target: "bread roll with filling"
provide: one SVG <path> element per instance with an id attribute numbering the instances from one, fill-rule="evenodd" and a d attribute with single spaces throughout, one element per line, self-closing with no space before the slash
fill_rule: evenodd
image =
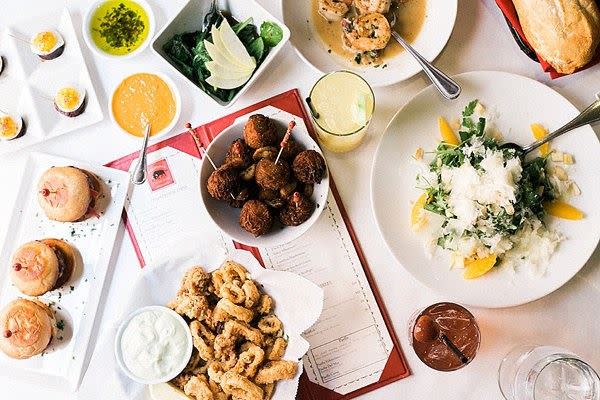
<path id="1" fill-rule="evenodd" d="M 594 56 L 600 42 L 600 12 L 595 0 L 513 0 L 524 33 L 527 39 L 536 52 L 558 72 L 564 74 L 570 74 L 588 64 Z"/>
<path id="2" fill-rule="evenodd" d="M 41 353 L 47 348 L 55 334 L 56 328 L 56 323 L 54 315 L 47 305 L 36 300 L 18 299 L 11 302 L 0 311 L 0 350 L 4 352 L 9 357 L 17 359 L 22 359 L 29 358 Z"/>

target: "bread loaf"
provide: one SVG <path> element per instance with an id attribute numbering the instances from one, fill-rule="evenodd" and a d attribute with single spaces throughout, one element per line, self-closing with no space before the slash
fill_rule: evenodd
<path id="1" fill-rule="evenodd" d="M 589 63 L 594 56 L 600 41 L 600 12 L 595 0 L 513 0 L 522 28 L 527 39 L 537 53 L 559 73 L 570 74 Z"/>

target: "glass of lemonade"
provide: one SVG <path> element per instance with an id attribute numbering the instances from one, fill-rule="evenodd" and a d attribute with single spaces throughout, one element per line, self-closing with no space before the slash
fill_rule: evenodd
<path id="1" fill-rule="evenodd" d="M 571 352 L 558 347 L 525 345 L 517 347 L 505 356 L 500 365 L 498 380 L 501 391 L 506 400 L 600 400 L 600 378 L 593 368 Z"/>
<path id="2" fill-rule="evenodd" d="M 330 73 L 323 76 L 314 85 L 307 100 L 320 143 L 329 150 L 335 152 L 347 152 L 359 146 L 365 137 L 375 109 L 375 99 L 373 91 L 367 82 L 360 76 L 352 72 L 343 70 Z"/>

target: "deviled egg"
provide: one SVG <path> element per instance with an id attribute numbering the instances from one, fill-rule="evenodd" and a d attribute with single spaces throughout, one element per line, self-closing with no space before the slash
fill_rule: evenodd
<path id="1" fill-rule="evenodd" d="M 85 89 L 77 85 L 69 85 L 63 87 L 58 90 L 54 98 L 54 105 L 56 110 L 60 113 L 68 117 L 76 117 L 84 112 L 86 105 L 86 93 Z"/>
<path id="2" fill-rule="evenodd" d="M 32 37 L 30 43 L 30 47 L 32 52 L 44 60 L 51 60 L 57 58 L 63 53 L 65 46 L 64 40 L 61 34 L 55 30 L 45 30 L 39 32 Z"/>
<path id="3" fill-rule="evenodd" d="M 0 140 L 6 141 L 15 139 L 21 136 L 25 133 L 26 128 L 23 120 L 21 116 L 16 115 L 12 114 L 7 114 L 0 112 Z"/>

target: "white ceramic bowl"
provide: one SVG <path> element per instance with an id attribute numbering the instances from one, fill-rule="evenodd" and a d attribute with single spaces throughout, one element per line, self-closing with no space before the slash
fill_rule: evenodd
<path id="1" fill-rule="evenodd" d="M 131 0 L 133 1 L 141 6 L 147 13 L 149 21 L 149 30 L 147 38 L 144 41 L 136 50 L 124 55 L 117 55 L 109 54 L 99 48 L 94 42 L 91 36 L 91 18 L 99 6 L 106 2 L 106 0 L 99 0 L 91 5 L 88 9 L 85 15 L 82 26 L 82 33 L 87 46 L 96 54 L 107 58 L 118 59 L 126 59 L 134 57 L 139 54 L 147 48 L 153 37 L 155 32 L 155 15 L 150 5 L 144 0 Z"/>
<path id="2" fill-rule="evenodd" d="M 185 81 L 205 98 L 224 107 L 231 107 L 253 84 L 264 71 L 268 69 L 270 64 L 288 41 L 290 37 L 290 31 L 284 24 L 253 0 L 218 0 L 218 7 L 232 15 L 237 21 L 243 21 L 252 16 L 254 24 L 259 28 L 263 22 L 268 21 L 276 23 L 283 30 L 283 38 L 275 47 L 271 48 L 266 58 L 248 81 L 230 102 L 224 102 L 206 93 L 194 82 L 182 74 L 170 60 L 162 49 L 163 45 L 175 35 L 185 32 L 201 30 L 203 18 L 210 6 L 210 0 L 190 0 L 181 10 L 178 14 L 173 17 L 157 35 L 152 45 L 154 52 L 174 69 Z"/>
<path id="3" fill-rule="evenodd" d="M 255 237 L 241 228 L 239 222 L 240 209 L 230 207 L 226 202 L 216 200 L 210 196 L 206 188 L 206 183 L 213 169 L 207 157 L 203 157 L 200 173 L 200 187 L 202 202 L 213 222 L 227 235 L 239 243 L 257 247 L 271 247 L 291 242 L 305 233 L 318 219 L 321 213 L 326 206 L 329 190 L 329 174 L 328 171 L 320 184 L 315 184 L 312 199 L 316 203 L 316 208 L 311 217 L 301 225 L 293 227 L 287 226 L 281 226 L 277 221 L 274 225 L 273 229 L 266 235 Z M 247 120 L 247 115 L 236 120 L 233 124 L 218 135 L 211 143 L 206 152 L 217 165 L 221 165 L 232 142 L 242 136 L 243 128 Z M 317 144 L 309 135 L 300 119 L 294 129 L 292 137 L 306 149 L 315 150 L 322 154 Z M 281 136 L 285 131 L 288 121 L 282 115 L 272 115 L 271 117 L 277 126 Z"/>
<path id="4" fill-rule="evenodd" d="M 292 32 L 291 42 L 299 55 L 309 66 L 322 73 L 327 73 L 343 69 L 350 70 L 360 75 L 374 87 L 379 87 L 391 85 L 406 80 L 421 71 L 421 67 L 411 55 L 404 51 L 386 62 L 387 68 L 360 67 L 344 60 L 334 54 L 330 54 L 327 47 L 321 40 L 312 22 L 312 0 L 282 0 L 282 12 L 284 21 Z M 433 61 L 442 51 L 450 37 L 454 26 L 457 12 L 457 0 L 426 0 L 426 16 L 421 30 L 411 45 L 424 57 L 429 61 Z"/>
<path id="5" fill-rule="evenodd" d="M 139 139 L 143 139 L 143 137 L 134 135 L 122 128 L 115 118 L 112 107 L 113 99 L 116 90 L 123 81 L 129 77 L 141 73 L 146 73 L 155 75 L 162 79 L 170 88 L 175 100 L 176 106 L 176 112 L 170 124 L 160 131 L 150 137 L 151 142 L 152 141 L 170 132 L 175 127 L 179 120 L 181 112 L 181 98 L 179 90 L 173 81 L 167 76 L 161 73 L 157 72 L 140 71 L 126 76 L 114 87 L 109 98 L 108 107 L 110 117 L 113 122 L 123 133 L 132 138 Z"/>
<path id="6" fill-rule="evenodd" d="M 164 306 L 147 306 L 138 309 L 131 313 L 123 320 L 118 329 L 115 340 L 115 354 L 118 365 L 125 374 L 133 380 L 143 384 L 154 384 L 166 382 L 176 377 L 187 365 L 192 354 L 193 348 L 193 343 L 190 329 L 186 321 L 178 314 L 174 311 Z M 155 380 L 144 379 L 133 374 L 127 367 L 124 361 L 121 346 L 121 339 L 125 329 L 131 320 L 136 316 L 147 311 L 156 311 L 166 313 L 174 317 L 181 325 L 187 334 L 186 352 L 180 363 L 174 371 L 170 374 Z"/>

